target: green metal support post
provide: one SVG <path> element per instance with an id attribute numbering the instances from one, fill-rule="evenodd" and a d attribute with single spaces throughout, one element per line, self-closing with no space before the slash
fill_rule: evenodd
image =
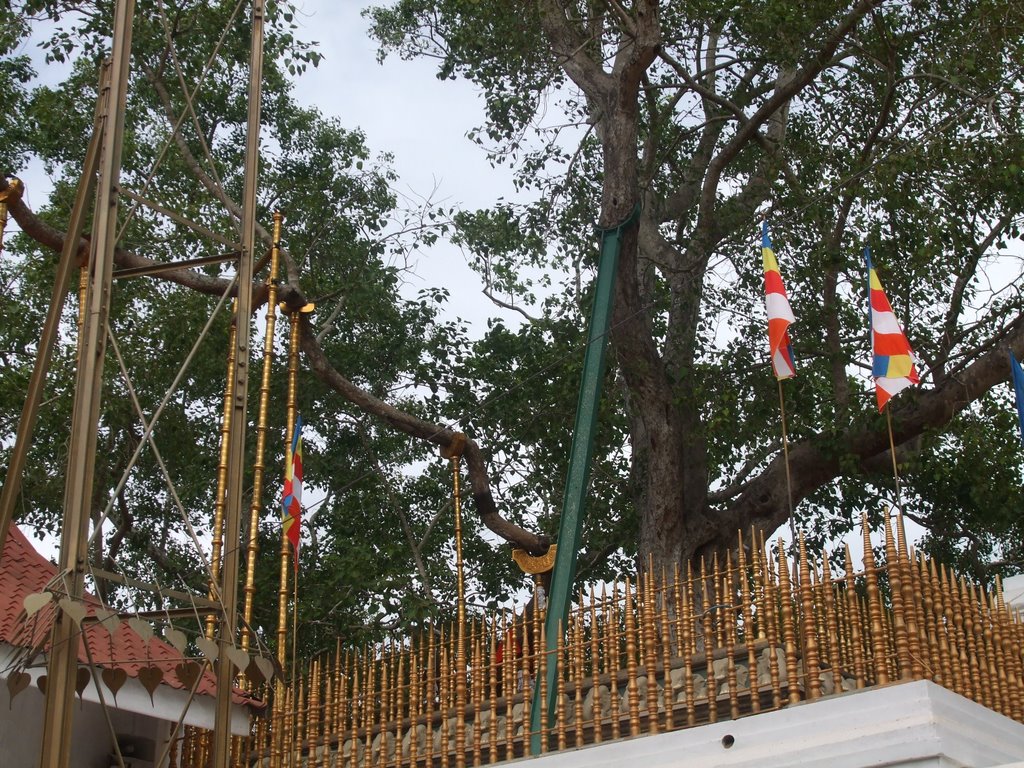
<path id="1" fill-rule="evenodd" d="M 559 636 L 566 627 L 584 517 L 583 510 L 588 485 L 596 426 L 604 376 L 606 343 L 612 315 L 615 282 L 623 232 L 638 221 L 640 209 L 639 203 L 627 219 L 612 229 L 601 230 L 601 250 L 593 305 L 590 318 L 585 356 L 558 537 L 558 549 L 556 554 L 545 623 L 546 681 L 546 702 L 541 701 L 541 685 L 534 686 L 530 723 L 530 751 L 533 756 L 541 753 L 541 712 L 548 713 L 548 728 L 553 722 L 557 696 L 557 677 L 560 672 L 556 653 Z"/>

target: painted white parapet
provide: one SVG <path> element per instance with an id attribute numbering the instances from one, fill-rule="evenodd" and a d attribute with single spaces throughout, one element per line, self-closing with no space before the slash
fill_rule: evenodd
<path id="1" fill-rule="evenodd" d="M 663 734 L 626 739 L 530 759 L 528 768 L 723 768 L 733 766 L 748 768 L 779 768 L 794 766 L 821 766 L 825 768 L 865 768 L 872 766 L 931 768 L 1024 768 L 1024 726 L 932 683 L 919 681 L 846 693 L 758 715 Z"/>
<path id="2" fill-rule="evenodd" d="M 1012 608 L 1016 608 L 1024 611 L 1024 575 L 1019 575 L 1008 578 L 1003 581 L 1003 593 L 1005 602 Z"/>

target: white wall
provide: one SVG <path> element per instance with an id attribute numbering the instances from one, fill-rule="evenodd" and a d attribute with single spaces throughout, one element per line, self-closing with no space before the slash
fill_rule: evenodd
<path id="1" fill-rule="evenodd" d="M 931 683 L 923 681 L 852 692 L 792 706 L 782 710 L 654 736 L 646 736 L 539 757 L 529 762 L 529 768 L 768 768 L 819 766 L 823 768 L 866 768 L 871 765 L 892 768 L 991 768 L 1019 762 L 1024 754 L 1024 726 Z"/>
<path id="2" fill-rule="evenodd" d="M 42 746 L 42 724 L 44 712 L 44 695 L 35 685 L 31 685 L 11 700 L 5 679 L 0 687 L 0 767 L 5 768 L 37 768 Z M 76 696 L 73 724 L 71 768 L 108 768 L 111 764 L 109 757 L 113 752 L 113 742 L 107 722 L 99 705 L 82 701 Z M 111 722 L 116 732 L 152 739 L 159 745 L 158 738 L 163 735 L 161 722 L 153 718 L 121 711 L 111 711 Z"/>

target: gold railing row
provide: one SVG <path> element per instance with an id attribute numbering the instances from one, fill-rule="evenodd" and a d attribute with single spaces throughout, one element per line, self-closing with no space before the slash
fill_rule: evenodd
<path id="1" fill-rule="evenodd" d="M 884 566 L 876 565 L 865 525 L 864 570 L 856 573 L 847 547 L 841 576 L 824 555 L 813 568 L 802 543 L 793 563 L 783 546 L 739 548 L 737 558 L 703 564 L 689 572 L 650 574 L 581 592 L 556 652 L 560 667 L 557 711 L 542 716 L 541 750 L 545 752 L 629 736 L 657 733 L 780 708 L 790 703 L 891 682 L 928 679 L 1018 721 L 1024 721 L 1024 622 L 1003 603 L 1000 585 L 991 593 L 954 576 L 948 569 L 908 551 L 898 519 L 895 530 L 886 522 Z M 535 605 L 528 618 L 508 613 L 472 618 L 461 629 L 467 663 L 461 670 L 456 663 L 460 626 L 448 626 L 410 641 L 336 653 L 315 660 L 238 747 L 239 764 L 286 768 L 459 768 L 489 764 L 529 754 L 532 687 L 543 683 L 550 658 L 544 653 L 543 612 Z M 177 751 L 179 766 L 203 766 L 205 735 L 193 730 Z"/>

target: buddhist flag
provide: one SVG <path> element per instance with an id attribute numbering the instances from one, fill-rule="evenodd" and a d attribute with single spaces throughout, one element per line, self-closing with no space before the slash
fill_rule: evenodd
<path id="1" fill-rule="evenodd" d="M 1011 351 L 1009 353 L 1010 358 L 1011 370 L 1020 427 L 1022 444 L 1024 444 L 1024 372 Z"/>
<path id="2" fill-rule="evenodd" d="M 868 271 L 869 289 L 869 321 L 871 332 L 873 359 L 872 372 L 876 385 L 876 396 L 879 412 L 883 410 L 890 398 L 908 386 L 919 384 L 919 377 L 914 365 L 912 349 L 898 322 L 871 262 L 870 248 L 865 248 L 865 259 Z"/>
<path id="3" fill-rule="evenodd" d="M 282 503 L 283 513 L 283 531 L 293 547 L 295 569 L 298 570 L 300 539 L 301 515 L 301 503 L 303 476 L 302 458 L 301 415 L 296 420 L 291 447 L 291 461 L 286 463 Z"/>
<path id="4" fill-rule="evenodd" d="M 778 381 L 796 376 L 792 355 L 792 348 L 788 333 L 788 326 L 795 321 L 788 299 L 768 232 L 767 221 L 762 223 L 762 254 L 764 270 L 770 356 L 774 373 Z"/>

